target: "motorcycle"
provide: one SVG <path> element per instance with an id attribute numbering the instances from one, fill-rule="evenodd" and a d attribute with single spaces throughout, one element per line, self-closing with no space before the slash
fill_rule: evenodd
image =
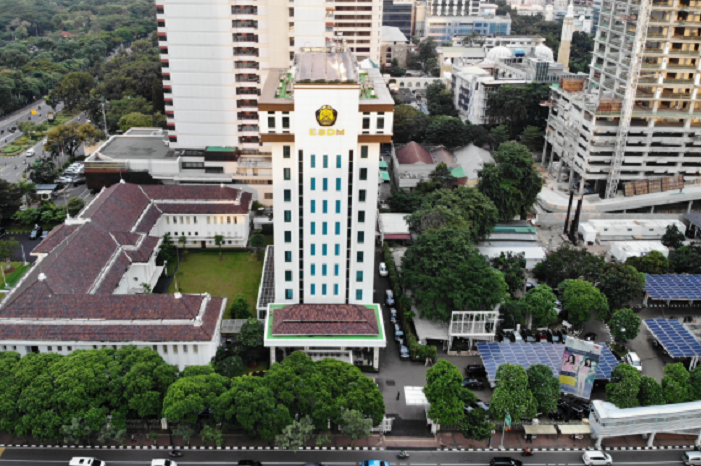
<path id="1" fill-rule="evenodd" d="M 533 451 L 529 449 L 526 449 L 522 451 L 521 456 L 533 456 Z"/>
<path id="2" fill-rule="evenodd" d="M 397 455 L 398 460 L 399 459 L 407 459 L 411 456 L 409 454 L 403 451 Z"/>
<path id="3" fill-rule="evenodd" d="M 180 451 L 176 450 L 172 450 L 168 452 L 168 455 L 171 457 L 182 457 L 183 455 L 184 454 Z"/>

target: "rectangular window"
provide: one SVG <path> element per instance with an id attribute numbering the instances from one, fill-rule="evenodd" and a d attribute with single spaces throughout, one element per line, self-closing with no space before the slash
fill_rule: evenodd
<path id="1" fill-rule="evenodd" d="M 283 158 L 290 158 L 291 154 L 291 150 L 290 146 L 283 146 Z"/>
<path id="2" fill-rule="evenodd" d="M 284 168 L 283 172 L 284 176 L 284 180 L 291 180 L 291 170 L 288 168 Z"/>
<path id="3" fill-rule="evenodd" d="M 382 118 L 378 117 L 377 122 L 377 129 L 384 129 L 384 118 Z"/>
<path id="4" fill-rule="evenodd" d="M 310 229 L 311 235 L 315 235 L 315 222 L 311 222 L 310 227 Z"/>
<path id="5" fill-rule="evenodd" d="M 338 295 L 339 293 L 339 286 L 338 284 L 334 284 L 334 295 Z"/>
<path id="6" fill-rule="evenodd" d="M 311 189 L 313 192 L 316 188 L 315 178 L 313 176 L 311 179 L 310 177 L 310 183 Z"/>
<path id="7" fill-rule="evenodd" d="M 360 174 L 359 179 L 362 180 L 367 180 L 367 168 L 361 168 L 360 170 Z"/>
<path id="8" fill-rule="evenodd" d="M 361 271 L 357 271 L 356 274 L 356 282 L 363 282 L 363 272 Z"/>
<path id="9" fill-rule="evenodd" d="M 327 235 L 328 234 L 327 225 L 328 227 L 327 222 L 323 222 L 322 225 L 322 233 L 323 235 Z"/>
<path id="10" fill-rule="evenodd" d="M 322 295 L 326 295 L 327 293 L 327 286 L 326 284 L 322 284 Z"/>
<path id="11" fill-rule="evenodd" d="M 207 216 L 206 219 L 207 224 L 210 224 L 210 216 Z"/>
<path id="12" fill-rule="evenodd" d="M 311 165 L 311 168 L 315 168 L 315 166 L 316 156 L 312 154 L 311 157 L 310 161 Z"/>
<path id="13" fill-rule="evenodd" d="M 334 276 L 339 276 L 340 268 L 339 264 L 335 264 L 334 267 Z"/>
<path id="14" fill-rule="evenodd" d="M 335 244 L 335 254 L 336 256 L 340 256 L 340 244 Z"/>
<path id="15" fill-rule="evenodd" d="M 284 222 L 288 223 L 291 222 L 291 211 L 287 210 L 285 211 L 284 212 Z"/>
<path id="16" fill-rule="evenodd" d="M 315 213 L 315 200 L 311 200 L 310 208 L 311 212 L 311 213 Z"/>
<path id="17" fill-rule="evenodd" d="M 323 256 L 327 256 L 327 244 L 322 244 L 322 254 Z"/>
<path id="18" fill-rule="evenodd" d="M 291 202 L 291 190 L 287 189 L 285 189 L 284 192 L 284 201 L 287 202 Z"/>
<path id="19" fill-rule="evenodd" d="M 335 211 L 337 214 L 341 213 L 341 201 L 339 200 L 336 201 L 336 206 Z"/>
<path id="20" fill-rule="evenodd" d="M 310 272 L 311 276 L 315 276 L 315 264 L 311 264 L 310 268 Z"/>
<path id="21" fill-rule="evenodd" d="M 292 262 L 292 252 L 290 251 L 285 251 L 285 262 Z"/>
<path id="22" fill-rule="evenodd" d="M 315 295 L 315 293 L 316 287 L 315 289 L 315 284 L 311 284 L 310 287 L 310 293 L 311 295 Z"/>
<path id="23" fill-rule="evenodd" d="M 322 203 L 322 211 L 324 214 L 328 213 L 328 202 L 327 200 L 323 200 Z"/>
<path id="24" fill-rule="evenodd" d="M 293 290 L 291 289 L 286 289 L 285 292 L 285 299 L 293 299 Z"/>
<path id="25" fill-rule="evenodd" d="M 365 202 L 366 200 L 366 190 L 362 189 L 360 190 L 359 191 L 359 202 Z"/>
<path id="26" fill-rule="evenodd" d="M 322 264 L 322 276 L 327 276 L 327 266 L 326 264 Z"/>
<path id="27" fill-rule="evenodd" d="M 282 116 L 282 125 L 283 129 L 289 129 L 289 117 Z"/>
<path id="28" fill-rule="evenodd" d="M 324 155 L 323 158 L 323 168 L 328 168 L 328 155 Z"/>
<path id="29" fill-rule="evenodd" d="M 284 234 L 284 240 L 286 243 L 290 243 L 292 239 L 291 235 L 291 231 L 285 231 Z"/>
<path id="30" fill-rule="evenodd" d="M 361 146 L 361 158 L 368 158 L 368 153 L 369 151 L 368 146 Z"/>
<path id="31" fill-rule="evenodd" d="M 341 178 L 336 178 L 336 191 L 341 191 Z"/>
<path id="32" fill-rule="evenodd" d="M 323 191 L 328 191 L 328 178 L 323 178 Z"/>
<path id="33" fill-rule="evenodd" d="M 315 256 L 315 244 L 311 244 L 311 255 L 314 256 Z"/>
<path id="34" fill-rule="evenodd" d="M 291 282 L 292 280 L 292 271 L 285 271 L 285 281 L 287 282 Z"/>
<path id="35" fill-rule="evenodd" d="M 341 226 L 340 222 L 335 222 L 335 234 L 340 236 Z"/>
<path id="36" fill-rule="evenodd" d="M 342 168 L 342 159 L 341 155 L 337 155 L 336 158 L 336 168 Z"/>
<path id="37" fill-rule="evenodd" d="M 360 243 L 364 243 L 364 232 L 362 231 L 358 231 L 357 234 L 357 242 Z"/>
<path id="38" fill-rule="evenodd" d="M 356 290 L 356 300 L 362 300 L 362 296 L 363 296 L 362 290 Z"/>
<path id="39" fill-rule="evenodd" d="M 274 129 L 275 127 L 275 117 L 273 116 L 269 116 L 268 119 L 268 125 L 269 129 Z"/>
<path id="40" fill-rule="evenodd" d="M 364 252 L 362 251 L 357 251 L 357 262 L 361 263 L 364 262 Z"/>
<path id="41" fill-rule="evenodd" d="M 367 130 L 365 129 L 370 129 L 370 118 L 363 118 L 362 127 L 362 129 Z"/>
<path id="42" fill-rule="evenodd" d="M 177 345 L 173 345 L 173 352 L 174 354 L 178 354 L 178 347 Z"/>
<path id="43" fill-rule="evenodd" d="M 360 223 L 364 223 L 365 221 L 365 211 L 358 211 L 358 222 Z"/>

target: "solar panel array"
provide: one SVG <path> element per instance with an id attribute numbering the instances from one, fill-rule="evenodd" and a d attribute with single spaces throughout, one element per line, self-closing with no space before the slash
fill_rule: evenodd
<path id="1" fill-rule="evenodd" d="M 701 345 L 696 339 L 694 335 L 676 319 L 646 319 L 644 322 L 650 331 L 660 342 L 671 356 L 675 358 L 686 357 L 701 356 Z"/>
<path id="2" fill-rule="evenodd" d="M 521 366 L 527 369 L 532 365 L 539 364 L 544 364 L 550 367 L 557 378 L 561 368 L 565 345 L 546 343 L 521 343 L 478 342 L 477 347 L 490 381 L 494 381 L 498 367 L 503 364 L 509 363 Z M 612 371 L 619 363 L 618 361 L 605 344 L 600 344 L 603 346 L 596 378 L 610 380 Z"/>
<path id="3" fill-rule="evenodd" d="M 701 299 L 701 275 L 654 275 L 646 274 L 646 292 L 652 299 L 669 300 L 692 300 Z"/>

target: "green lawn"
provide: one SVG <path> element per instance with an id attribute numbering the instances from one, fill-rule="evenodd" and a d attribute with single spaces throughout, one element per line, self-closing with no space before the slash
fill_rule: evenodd
<path id="1" fill-rule="evenodd" d="M 265 239 L 265 246 L 272 245 L 274 244 L 274 235 L 270 234 L 272 235 L 264 235 Z"/>
<path id="2" fill-rule="evenodd" d="M 31 269 L 31 264 L 24 266 L 22 262 L 11 262 L 11 266 L 15 270 L 9 273 L 5 273 L 4 278 L 2 274 L 0 274 L 0 289 L 5 287 L 5 278 L 8 284 L 12 286 L 17 283 L 27 270 Z M 3 260 L 0 264 L 3 270 L 6 264 Z"/>
<path id="3" fill-rule="evenodd" d="M 227 297 L 227 309 L 237 294 L 241 293 L 249 303 L 251 311 L 255 314 L 255 309 L 262 272 L 263 261 L 257 261 L 255 254 L 246 252 L 222 252 L 223 261 L 220 261 L 218 252 L 214 251 L 208 252 L 187 253 L 184 262 L 182 259 L 176 276 L 181 293 L 202 293 L 207 292 L 216 297 Z M 175 280 L 169 288 L 168 293 L 175 293 Z M 230 318 L 228 308 L 223 318 Z"/>

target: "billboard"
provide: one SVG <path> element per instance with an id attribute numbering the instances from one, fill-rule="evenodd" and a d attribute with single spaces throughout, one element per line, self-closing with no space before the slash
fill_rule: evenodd
<path id="1" fill-rule="evenodd" d="M 586 399 L 590 398 L 602 350 L 602 346 L 593 342 L 582 341 L 568 336 L 565 343 L 565 346 L 559 378 L 562 392 L 581 398 Z"/>

